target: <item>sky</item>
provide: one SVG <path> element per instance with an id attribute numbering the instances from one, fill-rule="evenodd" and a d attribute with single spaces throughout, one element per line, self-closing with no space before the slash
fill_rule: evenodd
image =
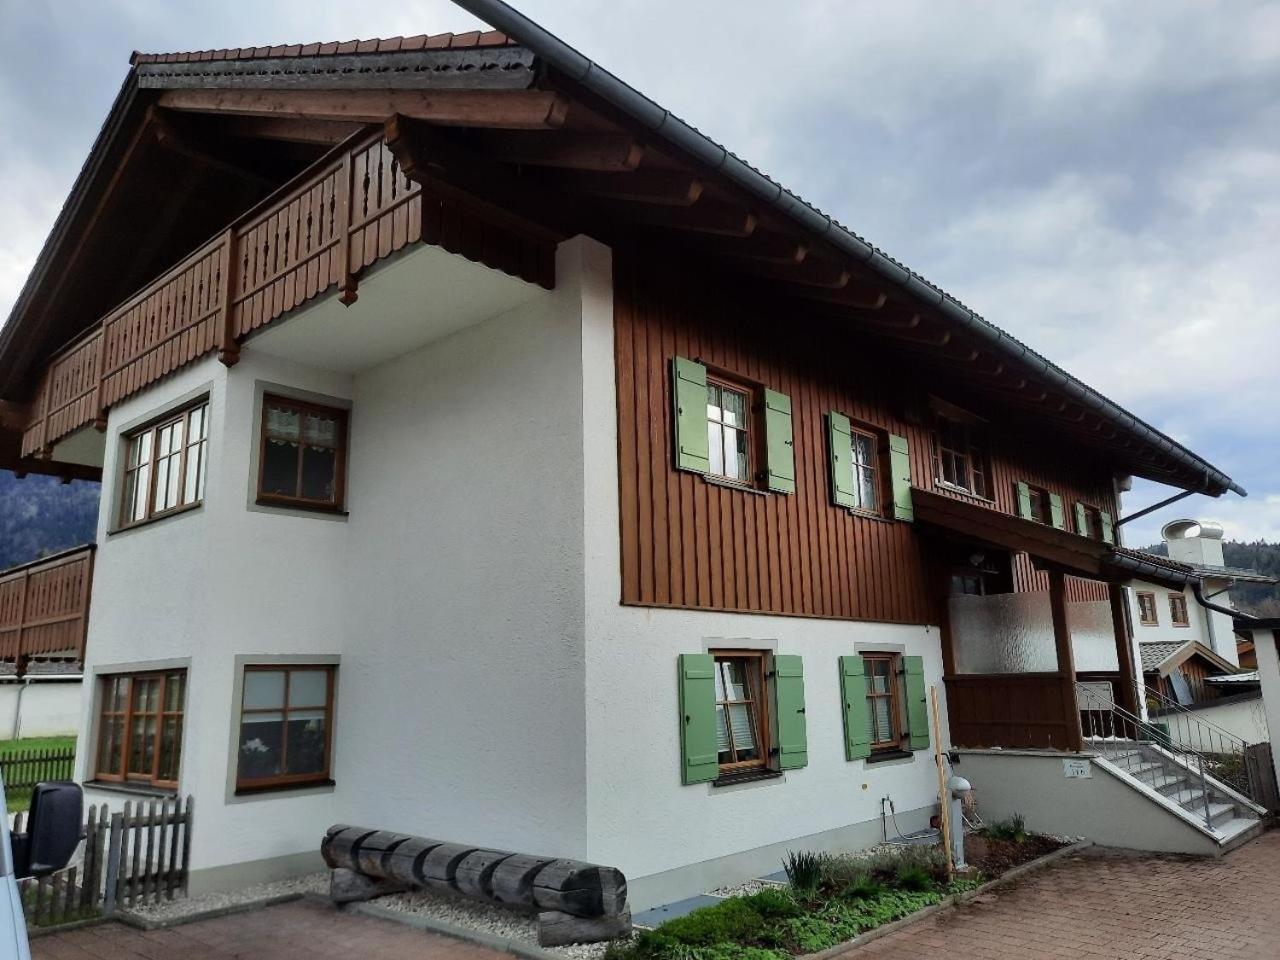
<path id="1" fill-rule="evenodd" d="M 1161 523 L 1184 516 L 1221 521 L 1232 539 L 1280 541 L 1280 98 L 1280 2 L 1007 2 L 883 0 L 522 0 L 520 9 L 590 57 L 1085 381 L 1224 470 L 1250 491 L 1248 499 L 1195 497 L 1124 527 L 1130 545 L 1158 542 Z M 479 23 L 447 0 L 402 0 L 163 3 L 156 0 L 0 0 L 0 292 L 0 317 L 7 314 L 127 71 L 129 54 L 418 34 L 475 28 Z M 1124 507 L 1132 511 L 1175 491 L 1138 480 Z"/>

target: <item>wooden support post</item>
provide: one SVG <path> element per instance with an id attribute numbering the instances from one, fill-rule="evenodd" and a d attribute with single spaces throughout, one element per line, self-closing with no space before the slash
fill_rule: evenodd
<path id="1" fill-rule="evenodd" d="M 340 265 L 339 290 L 339 302 L 348 307 L 358 300 L 358 281 L 352 269 L 351 230 L 352 217 L 351 212 L 354 191 L 353 184 L 353 170 L 351 150 L 346 148 L 343 155 L 338 185 L 338 253 Z"/>
<path id="2" fill-rule="evenodd" d="M 220 268 L 222 277 L 220 294 L 222 298 L 218 315 L 220 336 L 219 361 L 228 367 L 234 366 L 239 360 L 240 350 L 235 334 L 232 305 L 236 286 L 234 278 L 236 271 L 235 240 L 235 227 L 230 227 L 224 234 L 220 259 Z"/>
<path id="3" fill-rule="evenodd" d="M 1140 690 L 1141 682 L 1135 671 L 1135 651 L 1133 645 L 1132 627 L 1123 586 L 1114 583 L 1108 585 L 1109 597 L 1115 637 L 1120 689 L 1115 693 L 1115 702 L 1135 716 L 1141 716 Z"/>
<path id="4" fill-rule="evenodd" d="M 1065 749 L 1075 752 L 1083 750 L 1080 717 L 1075 690 L 1075 672 L 1073 652 L 1067 619 L 1065 585 L 1065 576 L 1061 570 L 1051 568 L 1048 572 L 1051 610 L 1059 676 L 1061 681 L 1062 710 L 1066 731 Z"/>

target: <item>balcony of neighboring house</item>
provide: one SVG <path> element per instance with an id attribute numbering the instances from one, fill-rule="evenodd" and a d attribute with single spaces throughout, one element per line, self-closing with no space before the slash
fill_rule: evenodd
<path id="1" fill-rule="evenodd" d="M 5 672 L 22 676 L 46 663 L 81 663 L 84 657 L 95 547 L 88 544 L 0 572 L 0 660 Z"/>

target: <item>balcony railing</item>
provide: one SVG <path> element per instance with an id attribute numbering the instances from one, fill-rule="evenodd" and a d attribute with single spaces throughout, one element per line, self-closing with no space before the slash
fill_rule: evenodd
<path id="1" fill-rule="evenodd" d="M 0 572 L 0 661 L 24 665 L 29 659 L 62 657 L 82 661 L 87 625 L 94 552 L 94 545 L 87 545 L 54 556 Z"/>
<path id="2" fill-rule="evenodd" d="M 407 178 L 381 132 L 348 142 L 240 218 L 99 321 L 87 333 L 51 359 L 40 382 L 22 442 L 21 456 L 49 456 L 54 443 L 88 424 L 104 426 L 107 408 L 216 349 L 225 363 L 235 363 L 241 340 L 304 302 L 337 286 L 345 304 L 356 300 L 356 277 L 368 266 L 420 240 L 543 286 L 553 286 L 554 245 L 546 231 L 523 230 L 455 191 L 436 193 Z"/>

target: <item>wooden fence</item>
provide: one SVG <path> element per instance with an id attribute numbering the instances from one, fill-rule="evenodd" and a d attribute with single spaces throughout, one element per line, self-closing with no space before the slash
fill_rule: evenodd
<path id="1" fill-rule="evenodd" d="M 44 781 L 71 780 L 74 772 L 75 747 L 56 749 L 33 749 L 18 751 L 11 754 L 0 756 L 0 774 L 7 792 L 31 790 L 37 783 Z"/>
<path id="2" fill-rule="evenodd" d="M 173 899 L 176 894 L 187 892 L 194 801 L 189 797 L 125 803 L 123 811 L 114 813 L 91 805 L 85 826 L 81 858 L 63 870 L 44 878 L 21 880 L 19 886 L 28 926 L 51 926 L 115 913 L 119 910 Z M 22 832 L 24 815 L 17 814 L 14 831 Z"/>

